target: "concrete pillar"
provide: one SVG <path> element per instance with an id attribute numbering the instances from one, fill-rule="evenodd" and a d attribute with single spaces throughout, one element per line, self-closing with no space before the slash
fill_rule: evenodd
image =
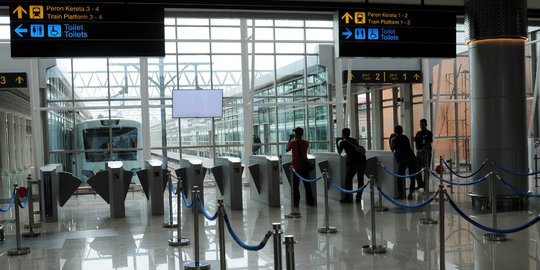
<path id="1" fill-rule="evenodd" d="M 29 157 L 29 150 L 28 146 L 30 143 L 29 139 L 28 141 L 27 130 L 27 119 L 25 118 L 21 118 L 21 137 L 23 142 L 22 147 L 22 165 L 23 169 L 29 168 L 29 161 L 28 163 Z"/>
<path id="2" fill-rule="evenodd" d="M 0 156 L 1 168 L 0 166 L 1 175 L 7 175 L 8 173 L 9 165 L 8 161 L 9 157 L 9 154 L 7 146 L 8 145 L 7 140 L 7 124 L 6 113 L 4 112 L 0 112 Z"/>
<path id="3" fill-rule="evenodd" d="M 21 124 L 21 117 L 19 116 L 14 116 L 14 120 L 15 140 L 14 148 L 15 150 L 15 155 L 16 161 L 15 159 L 16 168 L 17 172 L 22 170 L 22 144 L 24 143 L 22 139 Z"/>
<path id="4" fill-rule="evenodd" d="M 413 113 L 412 102 L 412 84 L 400 84 L 400 96 L 402 101 L 400 108 L 400 113 L 401 125 L 403 126 L 404 132 L 403 134 L 407 136 L 412 144 L 414 133 Z"/>
<path id="5" fill-rule="evenodd" d="M 383 120 L 384 122 L 382 111 L 382 90 L 376 89 L 378 90 L 372 90 L 372 102 L 371 104 L 373 113 L 371 121 L 373 128 L 373 143 L 374 141 L 373 150 L 384 150 L 384 142 L 383 138 L 385 135 L 390 136 L 390 134 L 383 134 Z"/>
<path id="6" fill-rule="evenodd" d="M 474 170 L 480 166 L 484 160 L 488 159 L 497 163 L 512 171 L 527 172 L 527 128 L 525 84 L 525 39 L 527 32 L 527 4 L 525 0 L 500 0 L 496 1 L 478 0 L 470 0 L 465 2 L 465 21 L 469 44 L 469 52 L 471 87 L 472 164 Z M 525 201 L 503 185 L 500 181 L 496 181 L 496 190 L 499 206 L 514 209 L 521 208 Z M 471 195 L 473 199 L 473 205 L 486 205 L 489 193 L 488 180 L 474 186 Z M 527 183 L 527 178 L 504 174 L 504 179 L 519 190 L 528 190 Z"/>
<path id="7" fill-rule="evenodd" d="M 15 173 L 16 171 L 16 166 L 15 145 L 15 139 L 14 118 L 13 114 L 9 113 L 7 115 L 7 126 L 8 140 L 8 144 L 7 148 L 9 155 L 8 159 L 9 165 L 9 172 L 11 173 Z"/>

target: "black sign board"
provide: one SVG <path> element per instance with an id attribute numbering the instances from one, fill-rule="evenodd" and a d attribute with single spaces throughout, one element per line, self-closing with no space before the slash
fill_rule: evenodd
<path id="1" fill-rule="evenodd" d="M 388 10 L 363 8 L 355 10 L 342 10 L 338 11 L 339 29 L 338 57 L 434 57 L 451 58 L 455 57 L 456 45 L 455 15 L 449 13 L 417 10 Z"/>
<path id="2" fill-rule="evenodd" d="M 27 88 L 27 74 L 25 73 L 0 73 L 0 89 L 19 88 Z"/>
<path id="3" fill-rule="evenodd" d="M 164 56 L 164 11 L 162 7 L 145 5 L 110 4 L 96 3 L 58 3 L 41 2 L 30 4 L 14 4 L 10 6 L 11 46 L 12 57 L 98 57 L 119 56 L 123 57 L 132 56 Z"/>
<path id="4" fill-rule="evenodd" d="M 351 70 L 351 83 L 422 83 L 422 75 L 421 71 L 411 71 L 397 70 L 388 71 L 375 70 L 377 71 L 369 70 Z M 343 81 L 347 83 L 347 71 L 343 71 Z"/>

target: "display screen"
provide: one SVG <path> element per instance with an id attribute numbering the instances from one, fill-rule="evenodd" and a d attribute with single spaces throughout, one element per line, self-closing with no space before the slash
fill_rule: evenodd
<path id="1" fill-rule="evenodd" d="M 210 118 L 215 117 L 219 118 L 222 117 L 223 109 L 223 90 L 174 90 L 172 95 L 173 99 L 173 110 L 172 114 L 174 118 Z"/>

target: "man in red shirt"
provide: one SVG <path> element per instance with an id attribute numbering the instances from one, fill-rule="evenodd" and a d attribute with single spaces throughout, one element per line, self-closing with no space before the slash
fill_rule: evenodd
<path id="1" fill-rule="evenodd" d="M 309 143 L 307 140 L 303 140 L 302 137 L 304 132 L 302 128 L 298 127 L 292 131 L 294 131 L 294 135 L 295 136 L 291 135 L 288 143 L 286 148 L 286 152 L 292 151 L 292 165 L 295 171 L 304 178 L 308 179 L 309 175 L 310 169 L 307 164 L 308 163 L 307 152 L 309 147 Z M 293 174 L 293 187 L 295 200 L 293 206 L 298 207 L 300 199 L 299 184 L 300 180 L 296 174 Z M 310 206 L 314 206 L 314 200 L 310 184 L 305 182 L 304 183 L 307 204 Z"/>

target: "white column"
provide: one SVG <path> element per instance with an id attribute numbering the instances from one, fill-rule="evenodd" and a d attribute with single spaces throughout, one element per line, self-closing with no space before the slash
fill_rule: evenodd
<path id="1" fill-rule="evenodd" d="M 21 121 L 21 117 L 19 116 L 14 116 L 15 130 L 15 145 L 16 166 L 16 170 L 18 171 L 22 171 L 23 166 L 22 165 L 22 144 L 23 146 L 24 142 L 22 139 Z"/>
<path id="2" fill-rule="evenodd" d="M 141 111 L 142 115 L 141 119 L 143 151 L 143 160 L 141 164 L 142 168 L 144 165 L 144 161 L 151 159 L 151 147 L 150 136 L 149 104 L 148 81 L 148 58 L 140 58 L 140 67 L 141 89 L 140 87 L 141 95 Z M 165 168 L 168 164 L 164 164 Z"/>
<path id="3" fill-rule="evenodd" d="M 28 163 L 29 157 L 29 153 L 28 143 L 29 143 L 27 134 L 26 129 L 27 131 L 27 119 L 23 117 L 21 119 L 21 131 L 22 147 L 21 152 L 22 150 L 22 165 L 23 169 L 25 169 L 29 167 L 29 161 Z"/>
<path id="4" fill-rule="evenodd" d="M 382 90 L 372 90 L 372 102 L 371 104 L 373 113 L 372 114 L 372 124 L 373 130 L 372 130 L 374 146 L 373 147 L 374 150 L 384 150 L 384 145 L 383 138 L 386 134 L 383 134 L 383 121 L 384 121 L 382 113 Z M 387 134 L 388 136 L 391 134 Z"/>
<path id="5" fill-rule="evenodd" d="M 340 136 L 341 130 L 345 127 L 345 123 L 346 119 L 344 119 L 344 106 L 343 83 L 342 72 L 343 68 L 342 58 L 337 58 L 335 68 L 335 88 L 336 94 L 335 92 L 336 100 L 336 117 L 337 123 L 336 127 L 337 129 L 336 133 Z"/>
<path id="6" fill-rule="evenodd" d="M 7 139 L 7 130 L 6 113 L 2 112 L 0 112 L 0 157 L 1 165 L 0 170 L 2 175 L 7 175 L 9 166 L 8 160 L 8 156 Z"/>
<path id="7" fill-rule="evenodd" d="M 16 170 L 16 168 L 15 145 L 14 122 L 14 118 L 13 114 L 9 113 L 8 113 L 7 117 L 7 121 L 8 145 L 7 150 L 8 148 L 9 156 L 9 172 L 13 174 Z"/>
<path id="8" fill-rule="evenodd" d="M 32 140 L 32 147 L 33 179 L 39 179 L 39 170 L 44 164 L 44 154 L 43 143 L 42 139 L 43 137 L 43 132 L 40 109 L 40 92 L 43 90 L 39 88 L 39 64 L 37 59 L 30 59 L 29 87 L 30 103 L 31 110 Z"/>
<path id="9" fill-rule="evenodd" d="M 252 95 L 251 90 L 255 81 L 250 80 L 250 74 L 248 50 L 248 32 L 246 19 L 241 19 L 241 53 L 242 87 L 243 109 L 243 115 L 244 153 L 242 162 L 246 168 L 249 167 L 249 159 L 252 154 L 253 136 L 253 112 Z M 251 179 L 251 174 L 246 172 L 245 175 L 245 182 L 250 183 Z M 254 70 L 250 70 L 253 77 Z"/>

